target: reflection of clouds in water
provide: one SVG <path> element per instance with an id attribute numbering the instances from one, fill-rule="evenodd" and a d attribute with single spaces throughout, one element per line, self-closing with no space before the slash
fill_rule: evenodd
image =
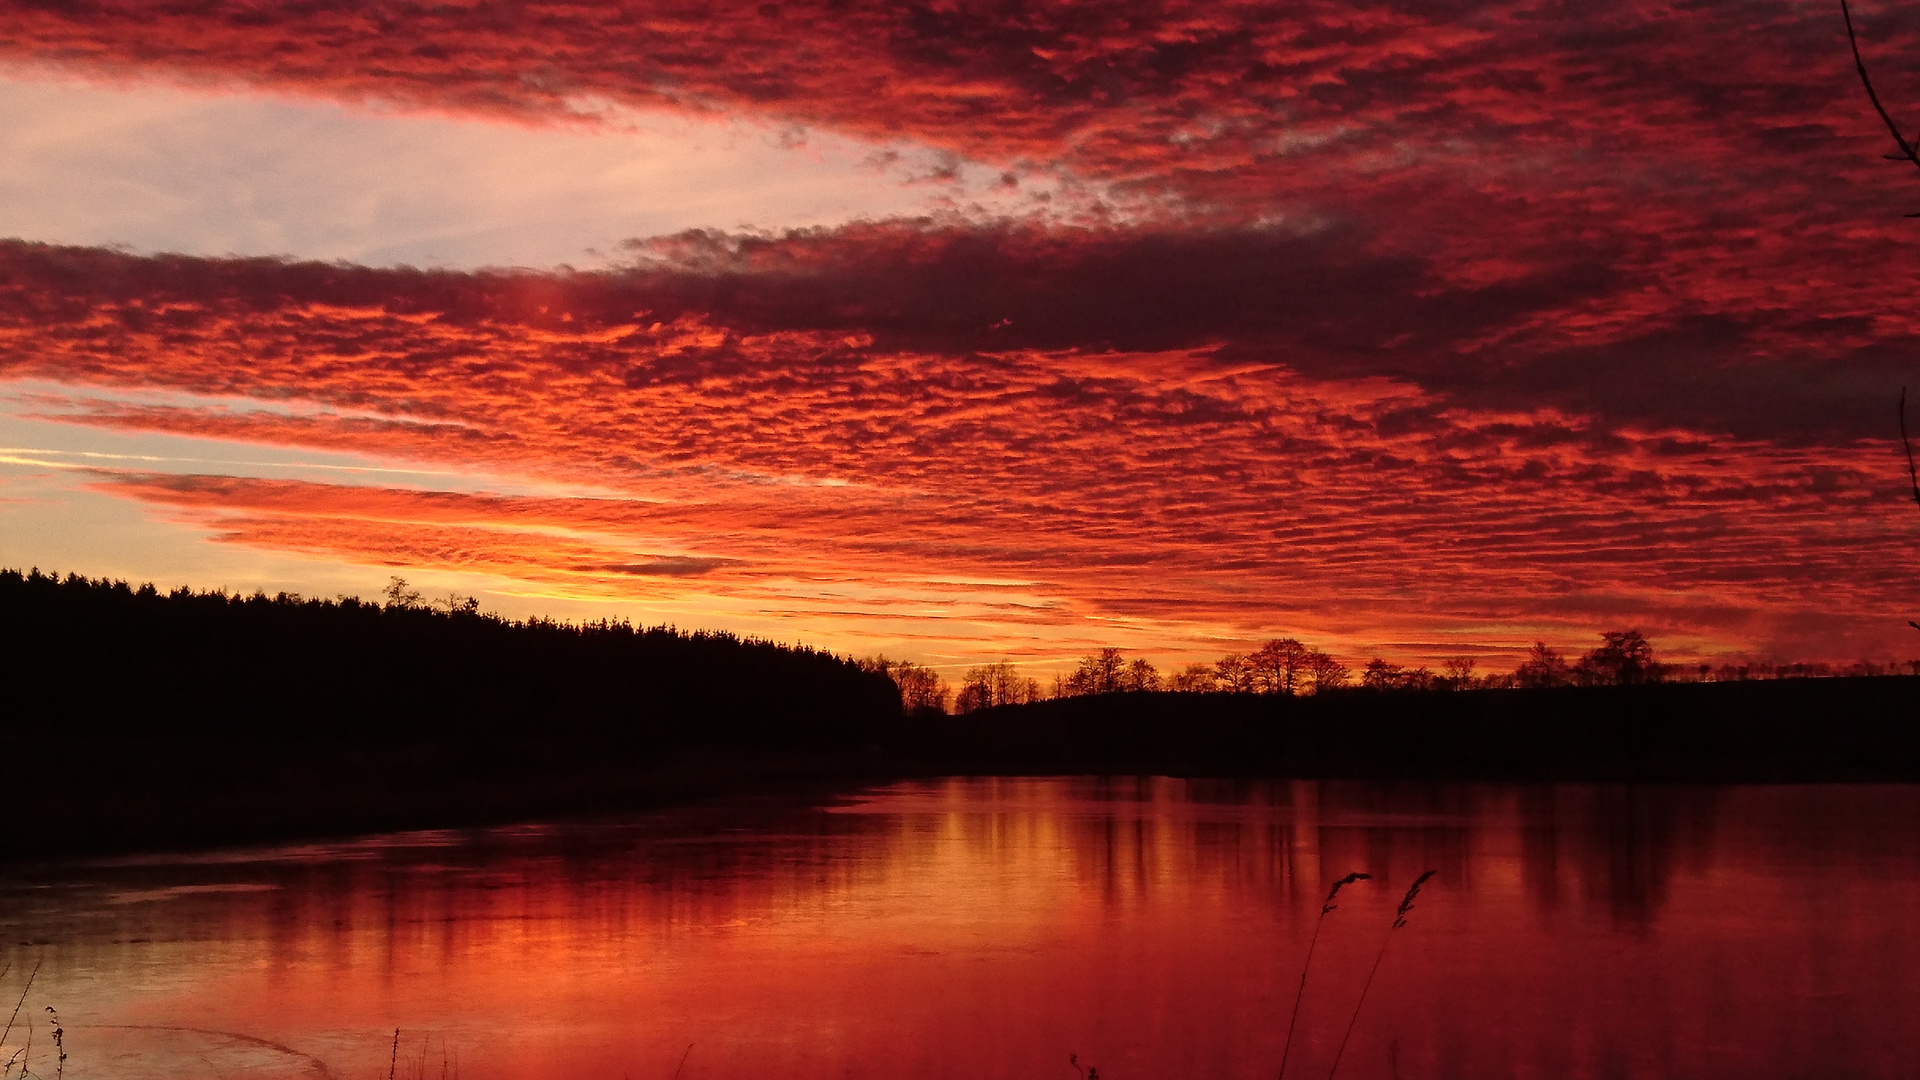
<path id="1" fill-rule="evenodd" d="M 1027 1075 L 1058 1040 L 1135 1049 L 1128 1075 L 1256 1075 L 1276 1050 L 1265 1018 L 1332 879 L 1355 869 L 1376 877 L 1346 892 L 1321 941 L 1300 1044 L 1312 1055 L 1332 1001 L 1352 1001 L 1398 898 L 1421 871 L 1439 871 L 1373 991 L 1400 1031 L 1405 1072 L 1426 1075 L 1576 1075 L 1581 1045 L 1628 1047 L 1629 1064 L 1656 1075 L 1701 1075 L 1703 1046 L 1737 1033 L 1775 1061 L 1802 1066 L 1793 1032 L 1816 1022 L 1848 1036 L 1820 1044 L 1861 1076 L 1878 1076 L 1896 1004 L 1919 990 L 1920 951 L 1890 899 L 1920 880 L 1920 836 L 1901 833 L 1920 796 L 1905 788 L 1708 788 L 1076 779 L 940 780 L 897 785 L 821 807 L 752 799 L 611 822 L 433 833 L 84 868 L 85 883 L 44 876 L 0 895 L 0 915 L 47 946 L 0 951 L 17 961 L 46 954 L 43 991 L 80 1032 L 123 1021 L 246 1034 L 325 1059 L 339 1076 L 386 1066 L 393 1031 L 457 1047 L 487 1046 L 501 1075 L 669 1075 L 689 1039 L 723 1033 L 687 1075 L 834 1077 L 871 1067 L 880 1047 L 925 1046 L 928 1057 L 890 1063 L 911 1074 Z M 1502 1039 L 1444 1048 L 1409 1031 L 1501 1030 Z M 156 1043 L 153 1054 L 200 1053 L 185 1042 Z M 1796 967 L 1809 950 L 1832 961 L 1818 971 Z M 226 1044 L 219 1063 L 266 1050 Z"/>
<path id="2" fill-rule="evenodd" d="M 1652 918 L 1676 866 L 1705 867 L 1714 861 L 1717 796 L 1711 789 L 1569 786 L 1519 788 L 1128 778 L 1069 780 L 996 779 L 899 785 L 794 817 L 784 808 L 733 808 L 718 835 L 697 831 L 717 823 L 677 817 L 637 824 L 425 831 L 355 841 L 101 860 L 88 864 L 95 884 L 33 888 L 43 912 L 60 911 L 62 920 L 111 918 L 101 907 L 172 902 L 167 918 L 214 933 L 236 915 L 257 919 L 263 911 L 247 894 L 282 893 L 269 908 L 273 918 L 330 923 L 350 916 L 354 899 L 375 890 L 408 907 L 422 890 L 624 886 L 622 897 L 640 905 L 653 892 L 699 895 L 703 905 L 752 906 L 833 864 L 829 890 L 937 873 L 959 878 L 1007 865 L 1029 870 L 1060 858 L 1085 882 L 1127 883 L 1127 888 L 1179 888 L 1226 873 L 1236 888 L 1296 898 L 1317 895 L 1346 865 L 1382 874 L 1406 866 L 1439 867 L 1448 888 L 1473 888 L 1468 866 L 1488 835 L 1511 831 L 1519 838 L 1528 893 L 1543 912 L 1559 905 L 1568 886 L 1630 922 Z"/>

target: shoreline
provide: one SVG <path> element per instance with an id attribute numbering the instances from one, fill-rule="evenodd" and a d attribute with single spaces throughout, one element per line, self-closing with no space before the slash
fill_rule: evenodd
<path id="1" fill-rule="evenodd" d="M 144 738 L 15 732 L 9 741 L 20 764 L 4 785 L 23 812 L 19 826 L 0 835 L 0 862 L 314 840 L 433 828 L 479 828 L 532 820 L 656 811 L 736 795 L 787 792 L 827 795 L 887 782 L 949 776 L 1163 775 L 1186 778 L 1629 784 L 1908 783 L 1920 781 L 1920 678 L 1877 678 L 1390 694 L 1352 692 L 1293 699 L 1224 694 L 1110 694 L 887 722 L 861 747 L 761 748 L 719 742 L 653 750 L 618 740 L 487 736 L 459 743 L 401 735 L 373 740 Z M 58 729 L 85 729 L 76 717 Z"/>

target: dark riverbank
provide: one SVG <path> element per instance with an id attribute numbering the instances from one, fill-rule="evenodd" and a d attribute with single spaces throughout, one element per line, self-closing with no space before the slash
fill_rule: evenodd
<path id="1" fill-rule="evenodd" d="M 1194 776 L 1700 782 L 1920 781 L 1920 677 L 1874 677 L 1427 692 L 1347 690 L 1300 698 L 1243 694 L 1126 693 L 1059 699 L 931 720 L 906 727 L 890 748 L 895 759 L 953 773 L 1159 773 Z"/>
<path id="2" fill-rule="evenodd" d="M 379 742 L 359 744 L 300 743 L 220 745 L 142 740 L 11 740 L 6 788 L 14 826 L 0 832 L 0 860 L 202 848 L 342 837 L 417 829 L 483 827 L 540 819 L 640 812 L 744 793 L 822 796 L 890 777 L 859 752 L 758 754 L 714 747 L 639 756 L 556 742 L 482 745 Z"/>
<path id="3" fill-rule="evenodd" d="M 954 715 L 902 715 L 894 683 L 839 656 L 722 634 L 500 620 L 465 608 L 128 589 L 125 584 L 0 571 L 0 733 L 8 750 L 0 786 L 17 812 L 0 837 L 0 858 L 256 842 L 629 811 L 769 788 L 829 792 L 903 777 L 960 774 L 1156 774 L 1230 777 L 1642 781 L 1920 781 L 1920 677 L 1871 677 L 1456 692 L 1339 690 L 1311 696 L 1115 692 Z"/>
<path id="4" fill-rule="evenodd" d="M 944 775 L 1159 774 L 1182 776 L 1691 783 L 1920 781 L 1920 679 L 1885 677 L 1443 693 L 1335 693 L 1300 699 L 1224 694 L 1113 694 L 1006 707 L 955 717 L 895 717 L 873 725 L 861 745 L 824 740 L 814 747 L 754 748 L 713 729 L 643 743 L 536 721 L 514 733 L 460 733 L 443 717 L 423 730 L 360 731 L 352 739 L 141 737 L 95 733 L 76 712 L 45 725 L 11 722 L 8 790 L 17 826 L 0 835 L 0 857 L 207 846 L 633 811 L 752 791 L 823 795 L 904 777 Z"/>

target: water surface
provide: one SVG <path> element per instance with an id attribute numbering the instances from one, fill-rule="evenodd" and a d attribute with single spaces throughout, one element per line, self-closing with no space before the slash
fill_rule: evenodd
<path id="1" fill-rule="evenodd" d="M 1901 787 L 1734 788 L 1236 783 L 1127 779 L 950 780 L 888 787 L 823 807 L 748 800 L 621 821 L 398 835 L 348 843 L 14 869 L 0 886 L 0 1022 L 38 968 L 2 1055 L 31 1049 L 34 1074 L 53 1077 L 49 1004 L 65 1027 L 66 1077 L 284 1077 L 645 1078 L 1070 1077 L 1069 1054 L 1107 1080 L 1270 1078 L 1277 1074 L 1304 955 L 1329 882 L 1354 870 L 1374 877 L 1345 891 L 1321 932 L 1287 1075 L 1324 1078 L 1350 1022 L 1342 1078 L 1913 1077 L 1920 1051 L 1920 789 Z M 1423 870 L 1437 871 L 1400 930 L 1388 931 L 1404 891 Z M 1387 948 L 1356 1022 L 1355 1004 L 1384 943 Z"/>

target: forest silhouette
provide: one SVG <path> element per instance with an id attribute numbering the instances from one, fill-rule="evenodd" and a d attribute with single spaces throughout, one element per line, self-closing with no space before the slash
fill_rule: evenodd
<path id="1" fill-rule="evenodd" d="M 1425 691 L 1346 688 L 1309 695 L 1117 691 L 993 707 L 957 715 L 925 714 L 889 745 L 900 761 L 921 764 L 922 771 L 973 774 L 1162 774 L 1175 776 L 1562 781 L 1774 782 L 1920 780 L 1920 677 L 1874 676 Z"/>
<path id="2" fill-rule="evenodd" d="M 635 627 L 623 622 L 512 621 L 479 612 L 476 600 L 455 596 L 430 605 L 396 577 L 384 603 L 177 589 L 163 595 L 152 586 L 0 570 L 0 658 L 14 708 L 84 723 L 90 734 L 201 736 L 268 742 L 308 739 L 316 733 L 387 740 L 455 736 L 464 739 L 588 736 L 631 747 L 659 749 L 724 742 L 777 747 L 836 747 L 871 740 L 880 724 L 898 713 L 897 693 L 888 681 L 830 653 L 718 632 Z"/>
<path id="3" fill-rule="evenodd" d="M 1476 677 L 1472 657 L 1453 658 L 1438 673 L 1372 661 L 1360 673 L 1292 638 L 1163 677 L 1146 661 L 1101 648 L 1046 688 L 1006 661 L 971 669 L 956 694 L 927 666 L 877 658 L 861 661 L 722 632 L 498 618 L 458 594 L 429 602 L 396 577 L 382 602 L 196 591 L 0 570 L 0 667 L 9 688 L 0 724 L 10 743 L 9 793 L 36 812 L 35 827 L 0 832 L 0 856 L 209 844 L 527 820 L 544 815 L 619 812 L 713 795 L 792 790 L 829 791 L 913 775 L 1110 774 L 1240 777 L 1677 781 L 1920 779 L 1920 679 L 1869 664 L 1856 678 L 1781 678 L 1810 667 L 1687 669 L 1660 664 L 1638 631 L 1608 631 L 1594 650 L 1570 662 L 1540 643 L 1514 673 Z"/>
<path id="4" fill-rule="evenodd" d="M 0 570 L 0 674 L 8 688 L 0 725 L 8 740 L 12 795 L 34 810 L 34 827 L 0 831 L 0 856 L 95 849 L 174 846 L 517 820 L 533 814 L 635 808 L 811 774 L 827 759 L 837 775 L 899 715 L 898 693 L 888 679 L 825 652 L 715 632 L 498 618 L 457 595 L 431 605 L 396 578 L 384 603 L 200 591 Z"/>
<path id="5" fill-rule="evenodd" d="M 1148 661 L 1109 647 L 1092 651 L 1046 688 L 1005 661 L 971 668 L 954 692 L 926 667 L 883 660 L 863 663 L 896 678 L 919 723 L 903 725 L 888 748 L 927 771 L 986 773 L 1161 773 L 1190 776 L 1629 781 L 1784 781 L 1920 779 L 1920 662 L 1678 664 L 1662 662 L 1640 629 L 1602 631 L 1594 648 L 1571 658 L 1537 641 L 1513 671 L 1476 674 L 1478 656 L 1448 656 L 1437 671 L 1371 659 L 1358 674 L 1321 649 L 1289 637 L 1163 675 Z"/>

